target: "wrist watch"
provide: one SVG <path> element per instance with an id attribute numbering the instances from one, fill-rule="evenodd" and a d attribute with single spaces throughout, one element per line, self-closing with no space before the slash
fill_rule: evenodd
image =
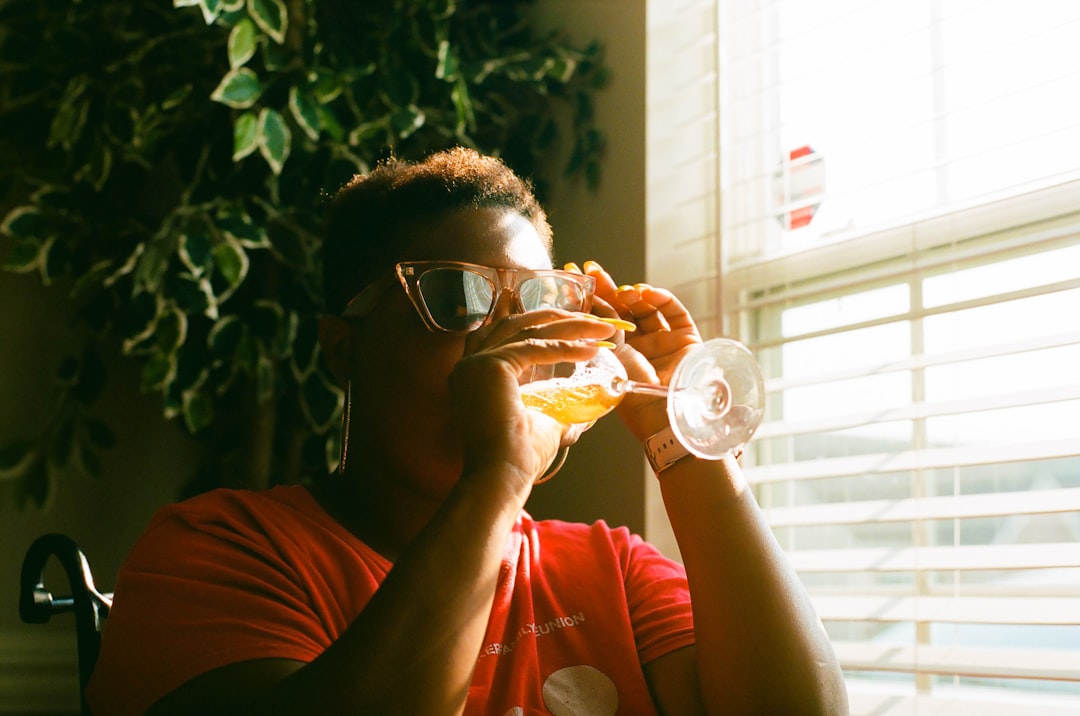
<path id="1" fill-rule="evenodd" d="M 674 434 L 670 426 L 666 427 L 649 437 L 644 444 L 644 450 L 647 458 L 657 478 L 666 469 L 685 458 L 692 456 Z M 737 461 L 741 458 L 743 451 L 740 447 L 735 449 L 731 453 Z"/>
<path id="2" fill-rule="evenodd" d="M 644 450 L 647 458 L 654 472 L 658 476 L 666 469 L 690 454 L 676 437 L 669 425 L 646 439 L 644 443 Z"/>

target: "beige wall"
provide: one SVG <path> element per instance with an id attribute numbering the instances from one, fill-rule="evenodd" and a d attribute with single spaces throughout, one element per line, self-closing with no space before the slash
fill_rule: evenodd
<path id="1" fill-rule="evenodd" d="M 547 202 L 554 233 L 557 262 L 596 260 L 622 284 L 645 280 L 645 0 L 539 0 L 535 11 L 542 22 L 565 29 L 570 38 L 581 45 L 597 38 L 603 43 L 611 81 L 596 99 L 596 118 L 608 137 L 602 179 L 595 193 L 589 191 L 580 179 L 559 184 Z M 564 469 L 551 481 L 537 487 L 527 508 L 536 516 L 591 521 L 602 518 L 640 532 L 644 529 L 644 466 L 640 447 L 613 415 L 593 426 L 573 449 Z M 553 159 L 553 175 L 561 168 L 562 156 Z"/>
<path id="2" fill-rule="evenodd" d="M 65 615 L 44 626 L 23 625 L 17 614 L 19 572 L 24 551 L 37 536 L 50 532 L 68 533 L 85 548 L 101 588 L 110 589 L 120 561 L 155 509 L 171 499 L 192 466 L 193 447 L 176 427 L 162 423 L 157 397 L 138 393 L 138 367 L 131 362 L 117 357 L 106 390 L 94 413 L 108 420 L 117 432 L 119 447 L 103 456 L 101 480 L 75 475 L 58 476 L 53 499 L 44 510 L 15 508 L 13 484 L 0 480 L 0 628 L 0 714 L 63 713 L 78 709 L 76 656 L 72 618 Z M 43 288 L 35 275 L 2 274 L 0 278 L 0 428 L 2 439 L 32 435 L 48 422 L 53 375 L 64 353 L 73 345 L 68 328 L 68 307 L 63 286 Z M 53 564 L 46 573 L 46 584 L 57 596 L 69 594 L 65 575 Z"/>

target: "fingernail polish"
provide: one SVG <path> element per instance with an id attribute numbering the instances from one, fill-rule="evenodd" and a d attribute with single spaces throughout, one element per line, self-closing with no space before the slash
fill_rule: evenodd
<path id="1" fill-rule="evenodd" d="M 583 314 L 589 318 L 609 324 L 621 330 L 629 332 L 636 331 L 637 326 L 633 323 L 619 318 L 599 316 L 592 314 Z"/>

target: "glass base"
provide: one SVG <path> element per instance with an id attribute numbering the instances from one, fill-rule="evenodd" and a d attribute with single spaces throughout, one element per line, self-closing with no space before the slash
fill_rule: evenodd
<path id="1" fill-rule="evenodd" d="M 719 459 L 746 444 L 760 424 L 764 411 L 764 381 L 759 367 L 752 353 L 739 342 L 728 339 L 712 339 L 693 349 L 678 365 L 671 379 L 667 410 L 673 431 L 687 450 L 696 456 L 707 459 Z"/>

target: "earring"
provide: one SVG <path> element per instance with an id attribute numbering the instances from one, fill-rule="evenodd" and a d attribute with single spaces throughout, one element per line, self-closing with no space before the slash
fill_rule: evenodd
<path id="1" fill-rule="evenodd" d="M 351 416 L 351 379 L 346 380 L 345 395 L 342 416 L 340 460 L 339 461 L 339 476 L 344 476 L 346 465 Z"/>

